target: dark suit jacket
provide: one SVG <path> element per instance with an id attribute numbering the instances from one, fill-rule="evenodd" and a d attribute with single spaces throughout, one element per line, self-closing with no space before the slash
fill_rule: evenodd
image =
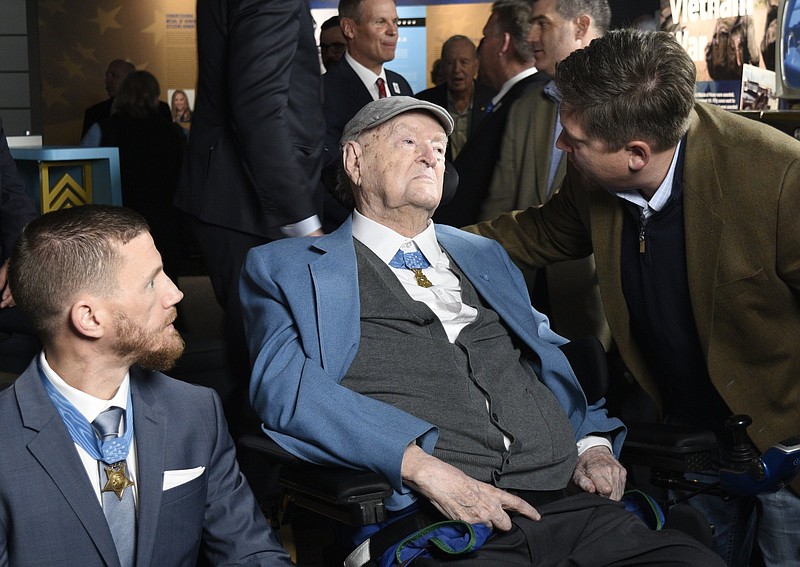
<path id="1" fill-rule="evenodd" d="M 112 97 L 89 107 L 85 111 L 81 134 L 81 138 L 83 138 L 91 126 L 96 123 L 100 123 L 111 116 L 113 101 Z M 163 101 L 159 101 L 159 115 L 164 117 L 168 121 L 172 122 L 172 117 L 169 105 Z"/>
<path id="2" fill-rule="evenodd" d="M 458 227 L 476 222 L 483 202 L 487 195 L 493 173 L 499 158 L 502 139 L 509 111 L 514 101 L 538 83 L 549 80 L 549 76 L 540 71 L 516 83 L 503 97 L 501 101 L 492 112 L 484 117 L 456 158 L 454 165 L 459 174 L 459 183 L 457 192 L 450 202 L 440 206 L 433 217 L 435 222 Z"/>
<path id="3" fill-rule="evenodd" d="M 343 58 L 338 64 L 334 66 L 323 75 L 323 109 L 326 125 L 325 145 L 326 151 L 325 163 L 330 164 L 338 161 L 340 139 L 345 125 L 361 108 L 373 100 L 372 96 L 347 60 Z M 401 75 L 386 69 L 387 87 L 392 95 L 401 95 L 412 96 L 413 92 L 409 84 Z"/>
<path id="4" fill-rule="evenodd" d="M 144 216 L 150 226 L 151 234 L 162 257 L 165 271 L 174 278 L 182 260 L 181 231 L 182 214 L 172 205 L 174 199 L 186 146 L 184 130 L 176 123 L 165 121 L 159 114 L 153 113 L 141 118 L 135 118 L 126 113 L 120 112 L 100 122 L 102 146 L 119 148 L 120 173 L 123 205 L 135 210 Z"/>
<path id="5" fill-rule="evenodd" d="M 321 109 L 320 66 L 309 7 L 304 0 L 198 0 L 197 12 L 199 76 L 197 97 L 184 174 L 176 196 L 176 206 L 203 222 L 267 238 L 282 238 L 281 227 L 322 213 L 322 190 L 319 184 L 324 132 L 324 120 Z"/>
<path id="6" fill-rule="evenodd" d="M 168 378 L 162 374 L 131 368 L 131 386 L 137 459 L 137 566 L 194 567 L 201 547 L 215 564 L 290 566 L 289 559 L 270 531 L 250 489 L 239 470 L 218 397 L 212 390 Z M 0 393 L 0 532 L 0 565 L 79 565 L 83 567 L 119 567 L 113 540 L 100 504 L 71 437 L 44 388 L 39 375 L 38 364 L 35 360 L 12 386 Z M 164 490 L 168 472 L 199 468 L 206 467 L 198 477 Z"/>
<path id="7" fill-rule="evenodd" d="M 9 149 L 3 126 L 0 119 L 0 267 L 4 264 L 25 225 L 39 215 L 35 202 L 28 194 Z M 33 335 L 33 331 L 28 321 L 16 307 L 0 308 L 0 333 L 12 335 L 0 341 L 0 370 L 17 373 L 24 369 L 33 353 L 39 350 L 38 342 Z M 5 286 L 0 282 L 0 294 Z"/>
<path id="8" fill-rule="evenodd" d="M 9 148 L 1 119 L 0 122 L 0 266 L 7 259 L 21 231 L 28 222 L 38 216 L 38 211 L 34 202 L 27 192 Z"/>
<path id="9" fill-rule="evenodd" d="M 476 81 L 474 83 L 472 107 L 470 119 L 470 123 L 469 136 L 473 133 L 485 115 L 487 106 L 497 92 L 493 89 Z M 448 110 L 448 93 L 446 84 L 442 84 L 431 88 L 421 91 L 415 95 L 416 98 L 434 103 Z M 446 158 L 452 162 L 449 144 L 448 146 Z"/>

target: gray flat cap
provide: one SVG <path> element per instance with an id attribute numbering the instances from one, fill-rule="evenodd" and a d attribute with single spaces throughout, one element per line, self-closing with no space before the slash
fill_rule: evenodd
<path id="1" fill-rule="evenodd" d="M 373 101 L 364 106 L 344 127 L 341 144 L 354 140 L 364 131 L 372 129 L 401 114 L 408 111 L 426 111 L 432 114 L 441 124 L 447 137 L 453 132 L 454 124 L 450 114 L 443 108 L 430 102 L 407 96 L 392 96 Z"/>

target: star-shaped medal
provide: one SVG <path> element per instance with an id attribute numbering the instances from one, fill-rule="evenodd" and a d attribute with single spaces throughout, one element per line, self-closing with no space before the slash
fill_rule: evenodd
<path id="1" fill-rule="evenodd" d="M 122 500 L 125 488 L 135 486 L 131 479 L 127 477 L 127 467 L 125 461 L 120 461 L 103 467 L 107 476 L 107 482 L 100 492 L 113 492 L 117 495 L 119 500 Z"/>

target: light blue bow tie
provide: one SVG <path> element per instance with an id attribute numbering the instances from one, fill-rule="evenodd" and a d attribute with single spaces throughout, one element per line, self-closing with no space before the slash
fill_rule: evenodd
<path id="1" fill-rule="evenodd" d="M 406 268 L 412 271 L 419 286 L 427 288 L 432 287 L 432 282 L 423 274 L 422 269 L 430 267 L 430 263 L 420 251 L 406 252 L 399 250 L 388 264 L 395 268 Z"/>
<path id="2" fill-rule="evenodd" d="M 419 251 L 409 252 L 404 252 L 399 249 L 395 255 L 389 263 L 390 266 L 395 268 L 424 269 L 430 267 L 430 263 L 425 257 L 423 253 Z"/>

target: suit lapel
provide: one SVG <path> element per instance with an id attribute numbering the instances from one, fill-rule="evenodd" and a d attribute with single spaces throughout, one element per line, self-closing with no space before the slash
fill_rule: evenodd
<path id="1" fill-rule="evenodd" d="M 390 82 L 392 93 L 395 95 L 414 96 L 410 86 L 404 78 L 399 74 L 387 69 L 386 72 L 387 82 Z M 446 103 L 440 106 L 446 107 Z"/>
<path id="2" fill-rule="evenodd" d="M 392 95 L 401 95 L 403 94 L 401 90 L 400 85 L 393 77 L 389 75 L 387 70 L 387 82 L 389 83 L 389 87 L 391 91 Z"/>
<path id="3" fill-rule="evenodd" d="M 50 477 L 76 515 L 107 565 L 118 566 L 119 562 L 114 543 L 100 504 L 92 487 L 73 441 L 40 381 L 37 362 L 35 360 L 17 381 L 15 387 L 24 426 L 39 432 L 27 446 L 30 451 Z"/>
<path id="4" fill-rule="evenodd" d="M 486 108 L 493 95 L 493 91 L 490 89 L 475 81 L 474 86 L 472 111 L 469 136 L 473 133 L 482 119 L 486 114 Z"/>
<path id="5" fill-rule="evenodd" d="M 442 225 L 437 225 L 437 238 L 452 260 L 457 263 L 479 294 L 513 331 L 516 335 L 529 341 L 532 330 L 536 329 L 531 306 L 514 291 L 513 283 L 508 280 L 507 271 L 503 266 L 498 264 L 495 258 L 482 254 L 480 249 Z"/>
<path id="6" fill-rule="evenodd" d="M 549 166 L 550 168 L 550 157 L 558 107 L 544 92 L 543 84 L 538 92 L 539 99 L 536 103 L 534 110 L 535 116 L 533 120 L 534 135 L 548 151 L 541 151 L 533 152 L 535 163 L 536 178 L 535 186 L 538 190 L 537 201 L 529 201 L 543 204 L 547 201 Z"/>
<path id="7" fill-rule="evenodd" d="M 721 189 L 716 174 L 718 170 L 714 159 L 713 144 L 694 144 L 693 140 L 708 139 L 703 134 L 696 131 L 701 128 L 696 115 L 693 111 L 691 128 L 685 139 L 686 146 L 684 167 L 680 177 L 684 184 L 684 209 L 685 227 L 692 227 L 685 231 L 689 291 L 698 333 L 704 348 L 708 349 L 712 326 L 714 294 L 721 236 L 724 226 L 724 221 L 715 211 L 713 202 L 722 202 Z"/>
<path id="8" fill-rule="evenodd" d="M 137 456 L 137 493 L 138 499 L 137 512 L 137 565 L 144 566 L 150 565 L 150 560 L 154 552 L 157 528 L 160 516 L 166 446 L 166 433 L 168 429 L 167 414 L 143 371 L 134 366 L 131 370 L 131 392 L 134 409 L 134 428 Z"/>
<path id="9" fill-rule="evenodd" d="M 355 109 L 351 114 L 354 115 L 365 105 L 373 100 L 368 90 L 354 70 L 344 58 L 340 63 L 343 65 L 335 66 L 334 69 L 341 69 L 341 74 L 339 78 L 342 86 L 342 92 L 347 92 L 349 100 L 339 101 Z"/>
<path id="10" fill-rule="evenodd" d="M 499 142 L 503 130 L 497 133 L 499 123 L 504 128 L 510 106 L 529 86 L 533 82 L 539 80 L 536 73 L 521 80 L 512 86 L 490 113 L 485 113 L 477 125 L 472 130 L 464 146 L 459 153 L 456 164 L 462 155 L 472 158 L 471 154 L 482 155 L 487 152 L 482 151 L 475 153 L 470 148 L 477 143 L 479 148 L 489 145 L 487 140 L 495 139 Z M 464 163 L 463 159 L 460 163 Z"/>
<path id="11" fill-rule="evenodd" d="M 351 221 L 349 217 L 341 227 L 329 235 L 315 239 L 313 246 L 323 253 L 309 264 L 311 275 L 316 313 L 309 315 L 316 321 L 319 344 L 314 346 L 319 349 L 319 359 L 323 367 L 334 375 L 334 370 L 344 367 L 355 354 L 360 335 L 360 304 L 355 251 L 352 239 Z"/>

